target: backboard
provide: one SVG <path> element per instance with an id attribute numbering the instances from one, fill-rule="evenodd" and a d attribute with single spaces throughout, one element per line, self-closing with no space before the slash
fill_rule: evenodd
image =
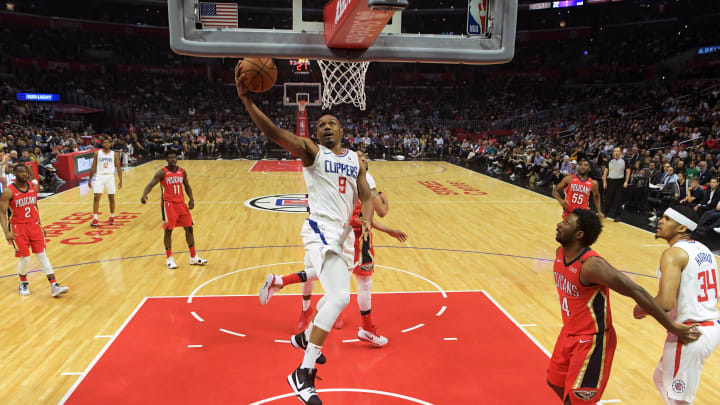
<path id="1" fill-rule="evenodd" d="M 321 83 L 313 82 L 285 82 L 283 85 L 283 105 L 288 106 L 298 106 L 300 101 L 306 101 L 306 106 L 314 106 L 318 107 L 322 106 L 322 100 Z"/>
<path id="2" fill-rule="evenodd" d="M 170 45 L 175 52 L 187 55 L 213 57 L 270 57 L 282 59 L 296 59 L 301 58 L 359 62 L 366 61 L 483 64 L 505 63 L 512 59 L 514 52 L 518 0 L 410 0 L 408 9 L 395 12 L 392 18 L 368 49 L 328 48 L 324 37 L 323 8 L 328 0 L 222 0 L 230 3 L 208 3 L 197 0 L 168 0 Z M 231 28 L 213 26 L 203 21 L 210 7 L 220 8 L 223 4 L 237 5 L 237 28 L 233 18 L 229 18 Z M 340 14 L 349 4 L 380 0 L 330 0 Z"/>

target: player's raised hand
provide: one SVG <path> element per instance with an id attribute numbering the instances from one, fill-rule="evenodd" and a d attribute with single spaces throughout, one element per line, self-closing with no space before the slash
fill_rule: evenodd
<path id="1" fill-rule="evenodd" d="M 238 95 L 240 97 L 246 96 L 248 92 L 248 88 L 243 84 L 244 74 L 241 70 L 241 66 L 242 58 L 237 63 L 235 69 L 235 82 Z"/>

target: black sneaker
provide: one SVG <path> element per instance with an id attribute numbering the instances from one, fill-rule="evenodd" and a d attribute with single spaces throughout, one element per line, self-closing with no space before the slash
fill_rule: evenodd
<path id="1" fill-rule="evenodd" d="M 296 395 L 304 404 L 315 405 L 322 405 L 322 402 L 318 396 L 315 387 L 315 380 L 317 369 L 304 369 L 299 367 L 291 373 L 287 378 L 288 383 Z"/>
<path id="2" fill-rule="evenodd" d="M 304 332 L 299 332 L 301 333 L 292 336 L 290 340 L 293 347 L 301 349 L 306 350 L 308 342 L 305 336 Z M 316 360 L 316 363 L 321 364 L 325 364 L 327 360 L 325 356 L 321 352 L 319 356 Z"/>

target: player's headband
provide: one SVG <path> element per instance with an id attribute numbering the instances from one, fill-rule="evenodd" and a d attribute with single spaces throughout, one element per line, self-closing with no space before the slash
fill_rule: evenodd
<path id="1" fill-rule="evenodd" d="M 687 227 L 690 231 L 694 231 L 697 227 L 697 223 L 680 213 L 672 208 L 668 208 L 664 213 L 665 216 L 672 219 L 678 223 Z"/>

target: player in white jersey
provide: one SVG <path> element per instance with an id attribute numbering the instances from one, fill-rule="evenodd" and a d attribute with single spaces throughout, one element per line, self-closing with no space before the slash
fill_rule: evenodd
<path id="1" fill-rule="evenodd" d="M 356 153 L 342 148 L 341 143 L 343 131 L 338 119 L 331 115 L 324 115 L 316 122 L 318 145 L 309 140 L 277 127 L 255 104 L 247 95 L 248 89 L 243 85 L 238 62 L 236 69 L 236 83 L 238 94 L 253 121 L 270 139 L 301 159 L 303 166 L 303 173 L 307 187 L 310 216 L 304 223 L 301 232 L 305 250 L 305 266 L 308 271 L 316 273 L 325 291 L 325 295 L 317 305 L 318 312 L 309 333 L 302 332 L 292 337 L 292 345 L 306 350 L 301 365 L 286 378 L 299 400 L 305 403 L 315 405 L 322 404 L 315 389 L 316 361 L 320 364 L 321 348 L 338 315 L 347 305 L 350 299 L 350 273 L 348 269 L 352 265 L 354 235 L 349 224 L 355 204 L 359 196 L 362 204 L 362 238 L 367 237 L 373 216 L 372 196 L 365 175 L 365 167 L 360 164 Z"/>
<path id="2" fill-rule="evenodd" d="M 122 188 L 122 172 L 119 160 L 116 156 L 115 152 L 110 149 L 112 142 L 111 138 L 107 135 L 103 137 L 101 150 L 95 152 L 88 180 L 88 187 L 92 189 L 94 194 L 93 207 L 93 220 L 90 225 L 96 228 L 99 224 L 98 217 L 99 206 L 101 197 L 104 191 L 107 190 L 110 208 L 109 225 L 114 225 L 115 199 L 116 188 L 115 187 L 115 173 L 117 173 L 119 180 L 118 189 Z M 94 180 L 93 175 L 97 175 Z"/>
<path id="3" fill-rule="evenodd" d="M 672 320 L 695 326 L 702 334 L 697 341 L 684 345 L 673 334 L 668 334 L 664 345 L 663 354 L 654 373 L 653 379 L 666 405 L 692 404 L 700 381 L 701 372 L 705 362 L 720 342 L 720 323 L 718 319 L 718 269 L 715 257 L 704 244 L 691 239 L 690 233 L 697 227 L 698 216 L 690 207 L 677 205 L 666 210 L 657 225 L 656 238 L 665 239 L 670 246 L 662 254 L 658 270 L 659 278 L 659 291 L 655 299 L 669 314 Z M 647 314 L 636 305 L 634 312 L 635 318 L 642 318 Z"/>

